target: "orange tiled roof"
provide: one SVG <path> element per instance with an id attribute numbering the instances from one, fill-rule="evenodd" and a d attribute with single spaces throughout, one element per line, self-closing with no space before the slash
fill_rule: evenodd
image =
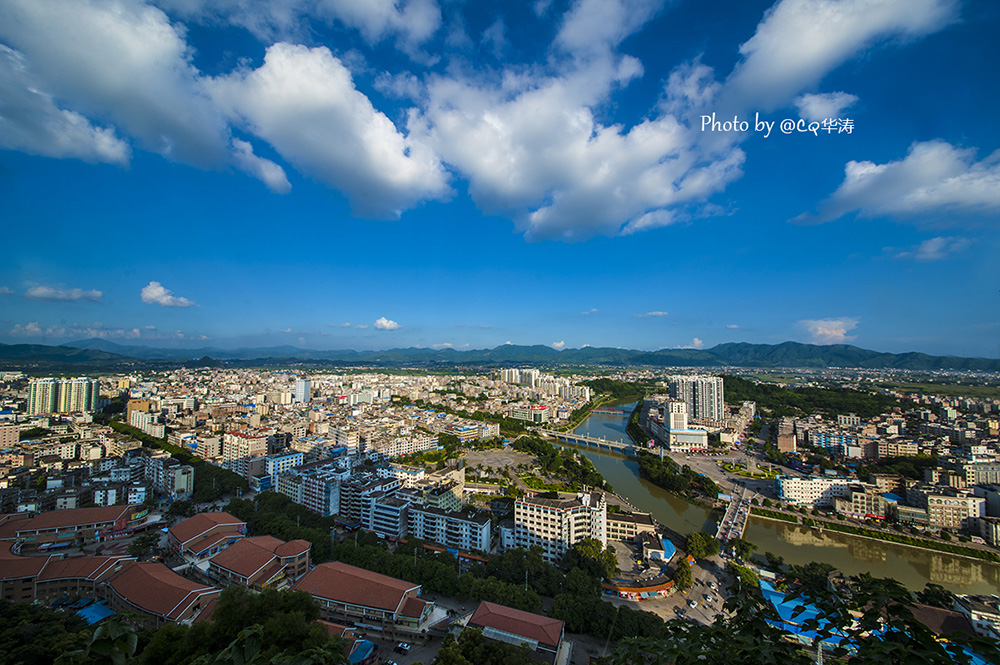
<path id="1" fill-rule="evenodd" d="M 322 598 L 363 607 L 369 607 L 385 611 L 396 612 L 399 608 L 406 593 L 412 590 L 419 589 L 419 585 L 383 575 L 338 562 L 320 564 L 307 574 L 294 586 L 294 590 L 300 590 Z"/>
<path id="2" fill-rule="evenodd" d="M 532 640 L 553 648 L 558 648 L 563 631 L 564 622 L 559 620 L 485 601 L 482 601 L 469 621 L 468 625 L 474 627 L 488 627 Z"/>

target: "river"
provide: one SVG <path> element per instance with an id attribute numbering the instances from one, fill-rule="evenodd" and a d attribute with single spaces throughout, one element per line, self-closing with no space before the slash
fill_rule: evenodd
<path id="1" fill-rule="evenodd" d="M 927 582 L 937 583 L 954 592 L 995 594 L 1000 592 L 1000 565 L 982 562 L 826 531 L 821 533 L 809 528 L 752 518 L 743 537 L 757 546 L 760 553 L 768 551 L 782 557 L 788 564 L 804 564 L 814 560 L 829 563 L 848 576 L 866 572 L 876 577 L 892 577 L 914 591 L 922 589 Z M 689 503 L 638 477 L 638 463 L 621 456 L 585 448 L 575 448 L 587 456 L 620 496 L 624 497 L 639 510 L 651 513 L 657 521 L 682 534 L 698 530 L 714 533 L 715 523 L 710 510 Z M 574 433 L 627 442 L 625 431 L 628 416 L 599 415 L 592 415 L 575 429 Z M 631 410 L 632 404 L 617 407 Z"/>

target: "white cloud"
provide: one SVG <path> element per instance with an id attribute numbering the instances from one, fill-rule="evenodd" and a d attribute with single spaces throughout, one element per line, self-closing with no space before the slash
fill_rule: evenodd
<path id="1" fill-rule="evenodd" d="M 941 260 L 967 249 L 971 244 L 970 239 L 947 236 L 948 237 L 936 237 L 925 240 L 915 247 L 908 250 L 898 252 L 894 257 L 905 259 L 911 258 L 915 260 L 925 262 Z"/>
<path id="2" fill-rule="evenodd" d="M 366 324 L 357 324 L 353 327 L 356 329 L 367 329 L 369 326 Z"/>
<path id="3" fill-rule="evenodd" d="M 867 161 L 849 161 L 845 168 L 845 179 L 838 189 L 822 203 L 816 216 L 801 215 L 793 221 L 808 223 L 826 222 L 856 211 L 863 217 L 896 216 L 915 218 L 931 218 L 950 215 L 995 217 L 1000 210 L 1000 150 L 978 162 L 974 161 L 975 149 L 958 149 L 944 141 L 913 142 L 905 159 L 884 164 Z"/>
<path id="4" fill-rule="evenodd" d="M 85 290 L 78 288 L 66 289 L 44 285 L 31 287 L 25 292 L 25 297 L 38 300 L 61 301 L 77 301 L 82 300 L 96 302 L 101 302 L 103 298 L 103 293 L 98 290 Z"/>
<path id="5" fill-rule="evenodd" d="M 556 45 L 567 51 L 580 57 L 599 55 L 618 46 L 621 41 L 633 33 L 653 17 L 662 8 L 663 0 L 577 0 L 563 18 L 563 21 L 555 41 Z"/>
<path id="6" fill-rule="evenodd" d="M 4 99 L 0 111 L 0 148 L 17 150 L 36 155 L 60 158 L 70 157 L 92 162 L 105 162 L 127 166 L 131 153 L 129 146 L 117 137 L 113 129 L 93 126 L 85 117 L 75 112 L 59 108 L 49 95 L 35 88 L 27 69 L 24 55 L 0 44 L 0 99 Z"/>
<path id="7" fill-rule="evenodd" d="M 0 286 L 0 295 L 11 295 L 15 293 L 15 291 L 5 286 Z"/>
<path id="8" fill-rule="evenodd" d="M 843 92 L 820 94 L 804 94 L 793 100 L 800 117 L 806 120 L 820 122 L 828 118 L 842 118 L 842 112 L 858 101 L 857 96 Z"/>
<path id="9" fill-rule="evenodd" d="M 391 36 L 396 37 L 401 48 L 411 52 L 422 44 L 436 32 L 441 22 L 440 9 L 433 0 L 269 0 L 263 3 L 252 0 L 160 0 L 160 4 L 180 13 L 184 17 L 211 23 L 217 22 L 219 18 L 248 30 L 264 42 L 272 42 L 277 39 L 307 39 L 311 31 L 310 22 L 314 20 L 330 23 L 336 21 L 357 30 L 371 45 Z"/>
<path id="10" fill-rule="evenodd" d="M 204 93 L 199 73 L 190 63 L 191 51 L 182 36 L 162 11 L 141 3 L 122 0 L 53 0 L 41 3 L 24 0 L 13 0 L 0 4 L 0 38 L 24 53 L 37 88 L 67 103 L 76 110 L 113 119 L 116 124 L 150 150 L 176 161 L 202 166 L 219 166 L 227 161 L 228 130 L 225 121 Z"/>
<path id="11" fill-rule="evenodd" d="M 38 322 L 30 322 L 24 325 L 17 324 L 10 330 L 9 335 L 17 337 L 31 337 L 44 335 L 44 331 L 39 326 Z"/>
<path id="12" fill-rule="evenodd" d="M 591 308 L 590 310 L 584 311 L 579 314 L 583 315 L 590 315 L 598 313 L 599 310 L 596 308 Z"/>
<path id="13" fill-rule="evenodd" d="M 496 58 L 499 59 L 503 57 L 505 51 L 509 46 L 506 36 L 506 26 L 502 18 L 498 18 L 494 23 L 489 26 L 483 33 L 482 38 L 482 43 L 487 46 Z"/>
<path id="14" fill-rule="evenodd" d="M 282 330 L 277 331 L 280 333 L 284 333 L 289 334 L 294 332 L 292 328 L 289 327 L 289 328 Z"/>
<path id="15" fill-rule="evenodd" d="M 214 80 L 212 87 L 213 98 L 250 131 L 269 142 L 282 156 L 302 171 L 343 192 L 359 214 L 380 217 L 397 217 L 402 210 L 427 199 L 445 196 L 449 191 L 446 172 L 432 151 L 400 133 L 389 119 L 375 108 L 367 97 L 355 89 L 350 71 L 325 46 L 313 49 L 279 42 L 268 48 L 263 63 L 257 70 L 242 70 Z"/>
<path id="16" fill-rule="evenodd" d="M 845 318 L 809 320 L 799 320 L 798 325 L 806 329 L 811 337 L 810 341 L 817 344 L 837 344 L 850 342 L 855 340 L 857 336 L 848 336 L 847 333 L 857 327 L 859 321 L 853 318 L 845 317 Z"/>
<path id="17" fill-rule="evenodd" d="M 665 311 L 651 311 L 641 314 L 636 314 L 635 317 L 638 318 L 667 317 L 669 313 Z"/>
<path id="18" fill-rule="evenodd" d="M 396 330 L 400 328 L 400 326 L 396 321 L 390 320 L 385 317 L 381 317 L 376 320 L 374 325 L 376 329 L 383 330 Z"/>
<path id="19" fill-rule="evenodd" d="M 109 339 L 125 339 L 156 338 L 160 336 L 142 333 L 138 328 L 120 328 L 107 327 L 102 323 L 81 324 L 77 323 L 53 325 L 42 328 L 38 322 L 30 322 L 23 325 L 17 324 L 9 331 L 10 335 L 16 337 L 36 337 L 60 339 L 88 339 L 92 338 Z"/>
<path id="20" fill-rule="evenodd" d="M 686 345 L 680 346 L 676 348 L 683 349 L 700 349 L 704 347 L 704 343 L 702 339 L 694 337 L 690 343 Z"/>
<path id="21" fill-rule="evenodd" d="M 558 350 L 562 350 L 565 346 L 565 341 L 557 341 L 559 342 L 554 342 L 550 345 L 555 349 Z"/>
<path id="22" fill-rule="evenodd" d="M 432 77 L 428 83 L 428 103 L 423 113 L 411 117 L 410 130 L 468 178 L 470 195 L 486 213 L 508 215 L 529 240 L 554 238 L 566 241 L 584 240 L 595 235 L 613 235 L 662 226 L 676 220 L 673 209 L 701 202 L 740 175 L 744 152 L 731 147 L 713 155 L 701 152 L 696 146 L 697 135 L 670 114 L 660 114 L 628 127 L 601 124 L 595 117 L 595 110 L 606 102 L 611 91 L 637 75 L 637 61 L 610 56 L 576 63 L 565 72 L 548 76 L 507 70 L 494 82 Z"/>
<path id="23" fill-rule="evenodd" d="M 286 194 L 292 189 L 283 169 L 272 161 L 256 156 L 251 145 L 247 142 L 233 138 L 232 143 L 234 160 L 237 167 L 265 183 L 273 191 L 280 194 Z"/>
<path id="24" fill-rule="evenodd" d="M 151 281 L 148 285 L 142 288 L 141 293 L 142 302 L 149 304 L 157 304 L 166 307 L 192 307 L 195 303 L 184 297 L 174 296 L 171 290 L 167 289 L 158 281 Z"/>
<path id="25" fill-rule="evenodd" d="M 883 39 L 908 40 L 942 29 L 957 18 L 959 3 L 955 0 L 782 0 L 766 12 L 753 37 L 739 47 L 743 58 L 726 82 L 728 99 L 745 107 L 767 111 L 783 106 L 797 93 L 817 83 L 828 73 L 857 54 Z"/>
<path id="26" fill-rule="evenodd" d="M 733 330 L 737 329 L 741 329 L 742 326 L 741 326 L 737 324 L 727 324 L 725 328 Z"/>

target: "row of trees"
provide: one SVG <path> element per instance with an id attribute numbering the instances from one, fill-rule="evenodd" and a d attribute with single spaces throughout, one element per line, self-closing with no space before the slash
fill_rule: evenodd
<path id="1" fill-rule="evenodd" d="M 698 473 L 686 465 L 682 467 L 666 456 L 662 459 L 658 456 L 645 452 L 641 452 L 638 461 L 640 475 L 657 485 L 669 491 L 682 494 L 697 491 L 704 495 L 714 499 L 720 491 L 719 486 L 708 477 Z"/>

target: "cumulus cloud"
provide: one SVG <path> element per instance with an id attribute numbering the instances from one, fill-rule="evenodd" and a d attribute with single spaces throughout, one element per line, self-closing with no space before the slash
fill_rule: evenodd
<path id="1" fill-rule="evenodd" d="M 217 103 L 250 131 L 269 142 L 282 156 L 302 171 L 343 192 L 356 212 L 365 216 L 398 217 L 402 210 L 429 198 L 439 198 L 448 194 L 447 174 L 433 152 L 399 132 L 392 122 L 374 107 L 369 99 L 355 88 L 351 72 L 326 47 L 310 48 L 279 42 L 268 48 L 262 65 L 256 69 L 243 69 L 213 81 L 212 94 Z"/>
<path id="2" fill-rule="evenodd" d="M 855 55 L 883 39 L 910 40 L 937 31 L 957 19 L 959 4 L 957 0 L 782 0 L 767 11 L 752 38 L 739 46 L 742 59 L 726 82 L 728 98 L 748 108 L 773 109 L 783 106 L 796 94 L 821 80 L 828 73 Z"/>
<path id="3" fill-rule="evenodd" d="M 683 349 L 700 349 L 704 347 L 704 343 L 702 339 L 694 337 L 690 343 L 686 345 L 680 346 L 676 348 Z"/>
<path id="4" fill-rule="evenodd" d="M 837 344 L 850 342 L 855 340 L 857 336 L 848 336 L 847 333 L 857 327 L 859 322 L 856 318 L 845 318 L 809 320 L 802 320 L 798 322 L 799 326 L 804 328 L 810 335 L 812 343 L 821 344 Z"/>
<path id="5" fill-rule="evenodd" d="M 183 37 L 161 10 L 141 3 L 122 0 L 55 0 L 39 3 L 28 0 L 13 0 L 0 4 L 0 37 L 25 55 L 39 88 L 85 113 L 108 117 L 148 149 L 174 160 L 201 166 L 217 166 L 226 162 L 227 124 L 203 91 L 200 74 L 190 63 L 191 52 Z"/>
<path id="6" fill-rule="evenodd" d="M 245 28 L 263 41 L 271 42 L 277 39 L 305 39 L 311 31 L 310 21 L 317 20 L 331 24 L 335 21 L 357 30 L 370 45 L 394 36 L 404 50 L 411 51 L 421 45 L 434 34 L 441 24 L 440 8 L 434 0 L 367 0 L 360 2 L 353 0 L 273 0 L 263 3 L 246 0 L 160 0 L 160 4 L 180 13 L 184 17 L 209 23 L 218 21 L 220 17 L 229 23 Z"/>
<path id="7" fill-rule="evenodd" d="M 103 298 L 103 293 L 98 290 L 85 290 L 78 288 L 65 289 L 46 285 L 31 286 L 26 292 L 24 296 L 30 299 L 54 301 L 84 301 L 101 302 Z"/>
<path id="8" fill-rule="evenodd" d="M 400 326 L 396 321 L 390 320 L 385 317 L 381 317 L 376 320 L 374 325 L 376 329 L 383 330 L 396 330 L 400 328 Z"/>
<path id="9" fill-rule="evenodd" d="M 159 336 L 144 333 L 138 328 L 107 327 L 102 323 L 81 324 L 77 323 L 53 325 L 42 327 L 39 322 L 35 321 L 24 324 L 16 324 L 8 333 L 14 337 L 35 337 L 59 339 L 77 338 L 123 339 L 155 338 Z"/>
<path id="10" fill-rule="evenodd" d="M 369 326 L 366 324 L 357 324 L 353 326 L 356 329 L 367 329 Z"/>
<path id="11" fill-rule="evenodd" d="M 665 311 L 651 311 L 641 314 L 636 314 L 635 317 L 638 318 L 664 317 L 669 315 L 669 313 Z"/>
<path id="12" fill-rule="evenodd" d="M 807 94 L 797 97 L 794 101 L 800 117 L 806 120 L 820 122 L 828 118 L 842 118 L 842 112 L 858 101 L 857 96 L 843 92 L 820 94 Z"/>
<path id="13" fill-rule="evenodd" d="M 913 248 L 896 253 L 894 257 L 902 259 L 912 259 L 924 262 L 941 260 L 964 250 L 971 245 L 971 240 L 964 238 L 948 236 L 944 237 L 936 237 L 925 240 Z"/>
<path id="14" fill-rule="evenodd" d="M 1000 150 L 976 163 L 974 149 L 958 149 L 945 141 L 913 142 L 905 159 L 882 164 L 866 161 L 849 161 L 845 168 L 845 179 L 838 189 L 822 203 L 816 216 L 801 215 L 793 221 L 805 223 L 819 223 L 833 220 L 855 211 L 863 217 L 896 216 L 912 218 L 931 218 L 943 216 L 995 216 L 1000 210 Z"/>
<path id="15" fill-rule="evenodd" d="M 565 346 L 565 341 L 557 341 L 559 342 L 554 342 L 550 345 L 555 349 L 558 350 L 562 350 Z"/>
<path id="16" fill-rule="evenodd" d="M 250 143 L 237 139 L 233 139 L 232 144 L 235 163 L 238 168 L 262 181 L 274 192 L 284 194 L 291 190 L 291 186 L 283 169 L 272 161 L 256 156 Z"/>
<path id="17" fill-rule="evenodd" d="M 117 136 L 113 129 L 94 126 L 81 114 L 58 107 L 50 95 L 35 88 L 27 69 L 24 55 L 0 44 L 0 99 L 4 99 L 0 111 L 0 148 L 17 150 L 35 155 L 60 158 L 75 158 L 90 162 L 104 162 L 127 166 L 131 153 L 129 146 Z"/>
<path id="18" fill-rule="evenodd" d="M 166 307 L 192 307 L 195 303 L 184 297 L 174 296 L 171 290 L 167 289 L 158 281 L 152 281 L 141 289 L 141 301 L 148 304 L 157 304 Z"/>

